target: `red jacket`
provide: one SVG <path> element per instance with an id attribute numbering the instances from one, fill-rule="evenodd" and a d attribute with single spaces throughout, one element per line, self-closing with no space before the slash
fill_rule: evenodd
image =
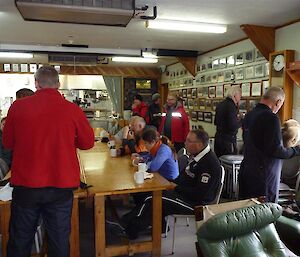
<path id="1" fill-rule="evenodd" d="M 185 142 L 187 135 L 189 132 L 189 119 L 187 114 L 182 106 L 178 103 L 176 107 L 174 108 L 172 112 L 171 131 L 171 137 L 172 135 L 171 141 L 174 143 L 181 143 Z M 162 115 L 162 121 L 160 125 L 159 132 L 162 133 L 164 128 L 168 106 L 165 106 L 164 111 Z"/>
<path id="2" fill-rule="evenodd" d="M 74 104 L 64 99 L 56 89 L 40 89 L 32 96 L 17 100 L 13 104 L 9 110 L 5 125 L 3 132 L 3 143 L 6 148 L 13 150 L 12 173 L 11 182 L 13 186 L 22 186 L 32 188 L 52 187 L 63 188 L 71 188 L 78 187 L 80 180 L 80 169 L 77 157 L 76 148 L 83 149 L 88 149 L 94 146 L 94 133 L 81 109 Z"/>
<path id="3" fill-rule="evenodd" d="M 142 101 L 140 105 L 133 108 L 132 109 L 133 114 L 136 114 L 142 117 L 143 117 L 147 124 L 149 122 L 148 111 L 148 105 L 147 105 Z"/>

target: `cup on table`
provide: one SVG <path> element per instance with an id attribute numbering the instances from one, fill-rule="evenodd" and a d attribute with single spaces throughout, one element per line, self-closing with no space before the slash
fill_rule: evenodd
<path id="1" fill-rule="evenodd" d="M 118 149 L 112 148 L 111 147 L 110 152 L 111 157 L 117 157 L 117 150 Z"/>
<path id="2" fill-rule="evenodd" d="M 148 167 L 146 163 L 138 163 L 138 171 L 141 172 L 146 172 L 148 169 Z"/>
<path id="3" fill-rule="evenodd" d="M 109 149 L 114 148 L 115 148 L 116 144 L 114 140 L 112 140 L 107 143 L 108 148 L 111 148 Z"/>
<path id="4" fill-rule="evenodd" d="M 138 171 L 134 173 L 134 179 L 137 184 L 143 184 L 144 182 L 144 172 L 142 171 Z"/>

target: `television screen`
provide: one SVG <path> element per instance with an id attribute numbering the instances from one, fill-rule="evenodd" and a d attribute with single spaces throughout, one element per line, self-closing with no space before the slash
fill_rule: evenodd
<path id="1" fill-rule="evenodd" d="M 141 80 L 137 79 L 136 82 L 136 89 L 151 89 L 151 80 Z"/>

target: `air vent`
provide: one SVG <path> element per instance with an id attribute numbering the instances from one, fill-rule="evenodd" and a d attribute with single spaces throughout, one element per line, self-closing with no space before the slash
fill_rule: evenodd
<path id="1" fill-rule="evenodd" d="M 135 0 L 15 0 L 15 3 L 24 20 L 37 21 L 59 22 L 66 23 L 90 24 L 95 25 L 102 25 L 127 27 L 127 25 L 133 17 L 135 9 Z"/>
<path id="2" fill-rule="evenodd" d="M 98 61 L 98 56 L 96 55 L 61 55 L 49 54 L 48 59 L 49 64 L 54 64 L 77 65 L 97 65 Z"/>

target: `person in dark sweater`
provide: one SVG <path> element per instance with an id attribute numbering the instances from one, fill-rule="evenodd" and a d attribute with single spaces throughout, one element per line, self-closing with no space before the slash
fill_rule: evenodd
<path id="1" fill-rule="evenodd" d="M 244 199 L 253 197 L 266 196 L 266 202 L 277 202 L 279 190 L 280 177 L 282 166 L 282 159 L 288 159 L 300 154 L 300 150 L 299 146 L 287 148 L 284 147 L 282 137 L 280 122 L 276 114 L 283 104 L 285 97 L 284 91 L 278 87 L 271 87 L 263 96 L 259 104 L 257 104 L 255 108 L 246 115 L 243 125 L 245 150 L 243 159 L 239 173 L 239 198 Z"/>
<path id="2" fill-rule="evenodd" d="M 152 102 L 149 106 L 148 110 L 149 118 L 149 125 L 155 126 L 158 130 L 161 122 L 161 115 L 162 117 L 161 111 L 160 100 L 161 98 L 159 93 L 156 93 L 152 95 Z"/>
<path id="3" fill-rule="evenodd" d="M 241 88 L 238 86 L 233 86 L 228 92 L 226 99 L 217 105 L 215 119 L 216 130 L 214 146 L 214 150 L 218 158 L 219 156 L 230 154 L 237 154 L 236 140 L 236 136 L 238 131 L 238 129 L 241 125 L 238 119 L 238 107 L 241 97 Z"/>
<path id="4" fill-rule="evenodd" d="M 210 148 L 208 143 L 209 139 L 208 134 L 203 130 L 195 130 L 190 131 L 186 139 L 186 147 L 190 157 L 187 167 L 179 175 L 175 182 L 173 190 L 165 191 L 163 193 L 162 205 L 163 211 L 163 221 L 165 216 L 172 214 L 193 214 L 194 210 L 194 206 L 208 204 L 215 199 L 221 180 L 221 166 L 219 161 L 214 152 Z M 130 213 L 125 215 L 123 220 L 126 225 L 126 232 L 130 239 L 136 238 L 139 232 L 151 225 L 152 215 L 151 206 L 152 196 L 148 196 L 143 203 Z"/>

